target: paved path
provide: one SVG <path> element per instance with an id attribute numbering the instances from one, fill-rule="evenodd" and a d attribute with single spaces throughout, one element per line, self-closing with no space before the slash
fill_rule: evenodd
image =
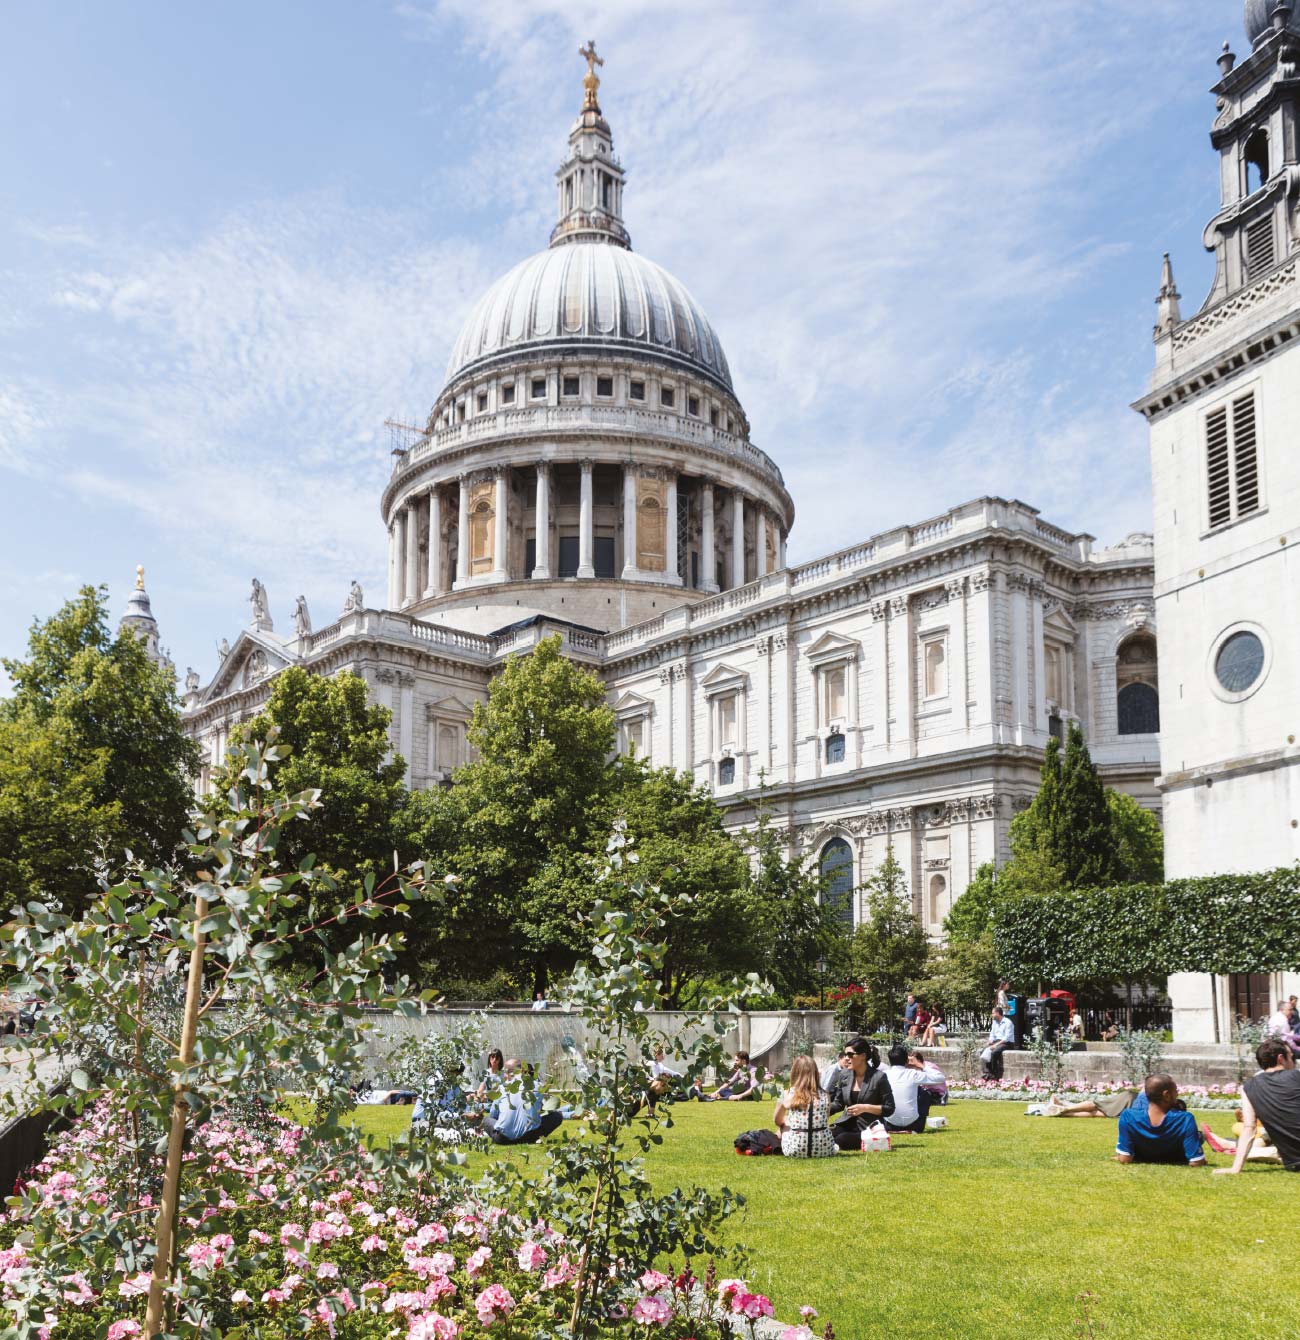
<path id="1" fill-rule="evenodd" d="M 56 1080 L 66 1067 L 57 1058 L 38 1055 L 10 1046 L 0 1045 L 0 1133 L 10 1124 L 2 1104 L 10 1093 L 24 1086 L 31 1079 L 31 1071 L 34 1066 L 36 1078 L 43 1084 Z"/>

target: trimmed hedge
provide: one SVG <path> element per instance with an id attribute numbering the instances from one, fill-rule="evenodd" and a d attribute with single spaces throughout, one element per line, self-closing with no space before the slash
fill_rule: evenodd
<path id="1" fill-rule="evenodd" d="M 1018 899 L 998 906 L 994 916 L 994 936 L 1000 970 L 1021 980 L 1135 979 L 1183 971 L 1230 974 L 1300 970 L 1300 937 L 1295 933 L 1300 913 L 1300 867 L 1285 867 L 1270 871 L 1237 875 L 1218 875 L 1170 881 L 1159 885 L 1132 884 L 1093 890 L 1075 890 Z"/>

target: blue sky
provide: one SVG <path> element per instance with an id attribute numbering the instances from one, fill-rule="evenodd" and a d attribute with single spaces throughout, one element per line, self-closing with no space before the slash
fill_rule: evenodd
<path id="1" fill-rule="evenodd" d="M 217 641 L 247 620 L 250 577 L 262 578 L 281 630 L 302 591 L 319 626 L 336 617 L 351 578 L 382 599 L 386 554 L 377 501 L 389 466 L 385 416 L 423 419 L 439 390 L 448 352 L 472 299 L 513 262 L 544 246 L 551 222 L 552 176 L 581 97 L 579 42 L 592 35 L 606 60 L 600 97 L 629 177 L 625 211 L 635 247 L 681 277 L 715 322 L 758 443 L 780 462 L 799 509 L 789 554 L 797 562 L 985 493 L 1023 497 L 1055 522 L 1111 540 L 1150 526 L 1145 428 L 1126 405 L 1145 389 L 1161 251 L 1172 251 L 1186 313 L 1197 309 L 1212 277 L 1200 232 L 1216 206 L 1209 89 L 1224 37 L 1244 54 L 1240 0 L 857 0 L 835 4 L 434 0 L 430 3 L 9 3 L 0 9 L 0 386 L 0 653 L 21 654 L 27 627 L 85 583 L 108 582 L 118 612 L 139 561 L 176 665 L 214 673 Z"/>

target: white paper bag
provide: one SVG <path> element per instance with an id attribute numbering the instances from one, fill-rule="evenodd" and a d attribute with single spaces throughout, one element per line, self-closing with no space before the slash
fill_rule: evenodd
<path id="1" fill-rule="evenodd" d="M 892 1146 L 890 1132 L 880 1123 L 876 1123 L 861 1133 L 861 1152 L 885 1152 L 891 1150 Z"/>

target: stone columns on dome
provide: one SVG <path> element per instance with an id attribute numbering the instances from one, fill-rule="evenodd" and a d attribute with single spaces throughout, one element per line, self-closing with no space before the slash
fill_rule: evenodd
<path id="1" fill-rule="evenodd" d="M 458 523 L 457 568 L 454 589 L 460 589 L 468 585 L 470 577 L 469 477 L 463 474 L 459 478 Z"/>
<path id="2" fill-rule="evenodd" d="M 551 576 L 549 553 L 550 527 L 550 499 L 551 465 L 544 461 L 537 464 L 535 516 L 535 564 L 530 576 L 536 580 L 549 580 Z"/>
<path id="3" fill-rule="evenodd" d="M 769 520 L 766 508 L 760 505 L 756 509 L 755 517 L 756 553 L 756 578 L 765 577 L 768 573 L 767 529 L 769 524 Z"/>
<path id="4" fill-rule="evenodd" d="M 667 480 L 666 530 L 664 543 L 665 559 L 665 579 L 670 583 L 676 584 L 680 582 L 678 540 L 678 475 L 670 470 Z"/>
<path id="5" fill-rule="evenodd" d="M 738 587 L 745 584 L 745 541 L 744 530 L 745 510 L 744 495 L 738 490 L 733 490 L 732 556 L 732 587 Z"/>
<path id="6" fill-rule="evenodd" d="M 507 556 L 508 531 L 507 520 L 507 506 L 508 492 L 506 467 L 498 467 L 495 474 L 494 503 L 494 523 L 493 576 L 498 580 L 508 580 L 509 576 Z"/>
<path id="7" fill-rule="evenodd" d="M 404 509 L 405 526 L 404 604 L 413 603 L 419 599 L 419 527 L 418 504 L 415 498 L 411 498 Z"/>
<path id="8" fill-rule="evenodd" d="M 593 462 L 589 459 L 580 461 L 579 561 L 576 576 L 580 579 L 594 579 L 594 515 L 593 492 Z"/>
<path id="9" fill-rule="evenodd" d="M 442 537 L 443 531 L 441 497 L 438 489 L 434 487 L 429 490 L 429 545 L 427 559 L 426 598 L 435 597 L 443 593 L 442 556 Z"/>
<path id="10" fill-rule="evenodd" d="M 783 529 L 779 529 L 778 536 L 778 570 L 785 570 L 787 566 L 786 551 L 786 542 L 787 538 L 786 533 Z"/>
<path id="11" fill-rule="evenodd" d="M 637 543 L 636 512 L 636 472 L 631 466 L 625 466 L 623 475 L 624 487 L 624 561 L 622 576 L 625 581 L 636 577 Z"/>
<path id="12" fill-rule="evenodd" d="M 398 566 L 397 527 L 396 516 L 388 528 L 388 575 L 387 608 L 392 609 L 396 608 L 398 604 Z"/>
<path id="13" fill-rule="evenodd" d="M 714 487 L 712 481 L 706 480 L 701 485 L 702 512 L 701 561 L 701 590 L 715 592 L 719 589 L 716 578 L 714 495 Z"/>

